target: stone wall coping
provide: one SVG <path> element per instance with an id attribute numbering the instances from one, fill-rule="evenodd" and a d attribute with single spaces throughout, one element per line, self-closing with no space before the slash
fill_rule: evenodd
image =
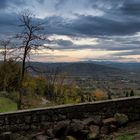
<path id="1" fill-rule="evenodd" d="M 135 100 L 140 99 L 140 96 L 136 96 L 132 97 L 129 97 L 119 98 L 107 100 L 98 101 L 90 102 L 75 104 L 68 104 L 55 106 L 47 107 L 40 108 L 30 109 L 16 111 L 10 112 L 0 113 L 0 116 L 10 115 L 11 113 L 11 115 L 14 114 L 12 115 L 17 114 L 24 113 L 35 112 L 49 110 L 53 110 L 57 109 L 66 108 L 77 106 L 90 105 L 98 104 L 109 103 L 123 101 Z"/>

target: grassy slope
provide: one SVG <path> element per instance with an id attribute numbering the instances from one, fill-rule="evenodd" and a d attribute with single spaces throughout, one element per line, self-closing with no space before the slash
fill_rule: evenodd
<path id="1" fill-rule="evenodd" d="M 0 97 L 0 112 L 14 111 L 17 110 L 17 106 L 16 103 L 9 99 L 4 97 Z"/>

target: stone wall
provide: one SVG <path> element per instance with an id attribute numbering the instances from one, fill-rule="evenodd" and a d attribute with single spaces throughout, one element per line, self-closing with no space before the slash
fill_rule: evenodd
<path id="1" fill-rule="evenodd" d="M 92 117 L 98 117 L 105 118 L 113 116 L 116 113 L 123 113 L 129 116 L 129 120 L 133 121 L 140 120 L 140 97 L 133 97 L 131 98 L 125 98 L 109 100 L 93 102 L 89 103 L 84 103 L 73 105 L 65 105 L 53 107 L 45 108 L 41 108 L 28 110 L 24 110 L 15 112 L 4 113 L 0 113 L 0 132 L 7 131 L 13 131 L 33 129 L 38 128 L 44 123 L 56 122 L 64 120 L 81 119 Z"/>

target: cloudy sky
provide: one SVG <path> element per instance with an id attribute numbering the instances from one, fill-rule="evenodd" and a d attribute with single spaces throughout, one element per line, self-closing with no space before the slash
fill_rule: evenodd
<path id="1" fill-rule="evenodd" d="M 45 28 L 44 33 L 48 38 L 51 42 L 45 44 L 50 46 L 55 50 L 40 50 L 37 54 L 32 56 L 32 61 L 49 61 L 53 62 L 80 61 L 94 60 L 107 61 L 136 62 L 140 62 L 140 0 L 0 0 L 0 38 L 4 38 L 8 36 L 11 36 L 19 31 L 17 26 L 18 20 L 18 13 L 24 9 L 28 9 L 36 15 L 37 20 L 44 23 Z"/>

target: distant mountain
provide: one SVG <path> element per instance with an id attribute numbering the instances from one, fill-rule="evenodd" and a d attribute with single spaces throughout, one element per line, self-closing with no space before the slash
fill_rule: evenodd
<path id="1" fill-rule="evenodd" d="M 123 71 L 117 68 L 113 68 L 109 66 L 99 65 L 100 64 L 86 63 L 70 63 L 70 64 L 63 66 L 61 69 L 62 72 L 67 72 L 68 75 L 77 76 L 89 76 L 100 75 L 112 73 L 113 74 L 122 73 Z"/>
<path id="2" fill-rule="evenodd" d="M 134 62 L 132 63 L 128 62 L 130 63 L 126 63 L 112 62 L 106 62 L 108 61 L 104 62 L 96 62 L 98 61 L 92 63 L 99 64 L 112 67 L 114 68 L 118 68 L 126 71 L 134 72 L 138 72 L 139 74 L 140 70 L 140 63 Z"/>
<path id="3" fill-rule="evenodd" d="M 108 65 L 104 65 L 91 63 L 83 62 L 67 63 L 42 63 L 32 62 L 31 64 L 36 67 L 37 67 L 43 71 L 47 71 L 45 72 L 49 73 L 53 72 L 52 73 L 56 70 L 60 73 L 65 73 L 69 76 L 98 76 L 102 77 L 112 75 L 121 75 L 126 74 L 125 70 L 120 69 L 118 68 L 112 67 Z"/>

